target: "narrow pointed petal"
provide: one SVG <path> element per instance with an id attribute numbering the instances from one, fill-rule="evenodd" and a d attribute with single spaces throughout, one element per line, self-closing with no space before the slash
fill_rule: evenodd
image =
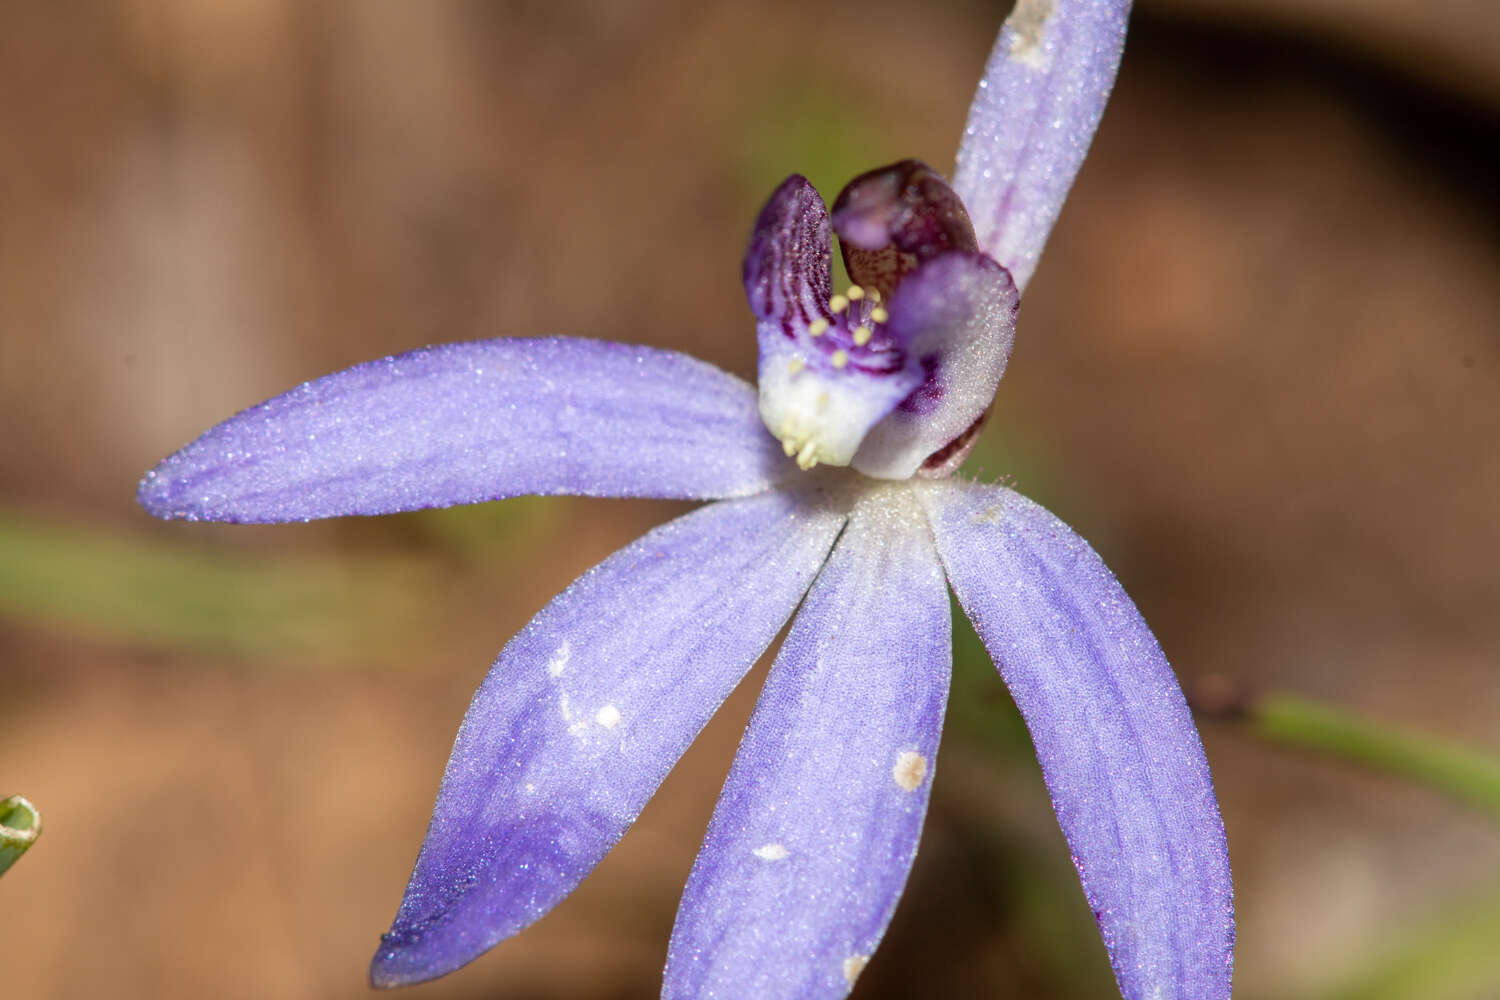
<path id="1" fill-rule="evenodd" d="M 921 489 L 949 581 L 997 664 L 1031 732 L 1043 775 L 1126 1000 L 1222 1000 L 1230 995 L 1234 933 L 1232 891 L 1225 835 L 1202 746 L 1178 685 L 1155 639 L 1125 592 L 1087 543 L 1046 510 L 1006 488 L 949 482 Z"/>
<path id="2" fill-rule="evenodd" d="M 638 346 L 578 339 L 493 340 L 433 347 L 360 365 L 313 381 L 236 415 L 158 465 L 140 484 L 138 501 L 156 517 L 241 522 L 283 522 L 352 514 L 378 514 L 532 494 L 706 498 L 754 494 L 770 486 L 790 468 L 757 417 L 755 390 L 739 379 L 685 355 Z"/>
<path id="3" fill-rule="evenodd" d="M 623 834 L 687 746 L 789 617 L 824 560 L 845 518 L 813 497 L 775 492 L 704 507 L 650 533 L 582 576 L 508 644 L 479 689 L 458 733 L 426 837 L 399 912 L 372 963 L 371 980 L 377 986 L 405 985 L 448 973 L 538 919 L 572 890 Z"/>
<path id="4" fill-rule="evenodd" d="M 922 383 L 867 432 L 851 464 L 855 469 L 877 478 L 904 479 L 913 475 L 935 453 L 963 435 L 989 408 L 1007 363 L 1014 341 L 1019 294 L 1008 272 L 984 255 L 952 252 L 928 261 L 903 281 L 891 304 L 888 328 L 893 339 L 902 344 L 922 373 Z"/>
<path id="5" fill-rule="evenodd" d="M 1113 84 L 1124 43 L 1130 0 L 1019 0 L 1001 31 L 972 104 L 958 155 L 954 187 L 966 203 L 982 249 L 1011 271 L 1019 288 L 1024 290 L 1090 144 Z"/>
<path id="6" fill-rule="evenodd" d="M 904 888 L 923 823 L 948 690 L 951 652 L 948 595 L 925 521 L 905 489 L 861 505 L 799 613 L 759 700 L 686 889 L 670 947 L 663 994 L 666 998 L 753 997 L 763 1000 L 844 997 L 876 947 Z"/>

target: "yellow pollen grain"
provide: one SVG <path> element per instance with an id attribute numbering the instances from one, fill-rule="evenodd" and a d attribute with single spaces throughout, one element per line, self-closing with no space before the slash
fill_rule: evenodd
<path id="1" fill-rule="evenodd" d="M 805 361 L 801 358 L 793 358 L 788 364 L 787 368 L 789 375 L 795 375 L 802 371 L 805 367 Z"/>
<path id="2" fill-rule="evenodd" d="M 823 334 L 829 329 L 830 325 L 829 321 L 825 319 L 819 318 L 810 323 L 808 329 L 809 335 L 813 337 L 817 337 Z"/>
<path id="3" fill-rule="evenodd" d="M 871 340 L 872 332 L 868 326 L 861 325 L 855 328 L 852 333 L 852 337 L 853 341 L 856 346 L 865 346 Z"/>
<path id="4" fill-rule="evenodd" d="M 798 448 L 797 442 L 791 437 L 786 437 L 782 443 L 784 452 L 789 458 L 797 452 Z"/>
<path id="5" fill-rule="evenodd" d="M 840 349 L 833 352 L 831 356 L 831 364 L 837 369 L 842 369 L 847 365 L 849 358 L 847 351 Z"/>
<path id="6" fill-rule="evenodd" d="M 847 298 L 851 301 L 859 301 L 865 297 L 865 290 L 860 286 L 851 286 L 847 293 Z"/>
<path id="7" fill-rule="evenodd" d="M 884 323 L 889 319 L 889 315 L 886 309 L 878 306 L 871 311 L 871 318 L 874 323 Z"/>
<path id="8" fill-rule="evenodd" d="M 829 301 L 830 310 L 837 315 L 849 307 L 849 298 L 844 295 L 836 294 Z"/>
<path id="9" fill-rule="evenodd" d="M 808 441 L 803 446 L 796 459 L 798 466 L 805 471 L 811 469 L 817 465 L 817 458 L 815 457 L 816 445 L 814 441 Z"/>

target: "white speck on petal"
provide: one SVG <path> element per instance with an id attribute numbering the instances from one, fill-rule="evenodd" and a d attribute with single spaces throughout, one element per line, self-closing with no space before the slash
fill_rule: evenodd
<path id="1" fill-rule="evenodd" d="M 564 639 L 547 663 L 548 674 L 553 678 L 557 678 L 562 675 L 568 664 L 571 654 L 570 642 Z"/>
<path id="2" fill-rule="evenodd" d="M 913 751 L 905 751 L 900 753 L 892 770 L 892 776 L 899 787 L 908 792 L 915 791 L 921 784 L 927 775 L 928 763 L 925 757 Z"/>
<path id="3" fill-rule="evenodd" d="M 612 704 L 607 704 L 598 710 L 595 718 L 599 725 L 607 729 L 614 729 L 621 721 L 622 717 L 618 708 Z"/>
<path id="4" fill-rule="evenodd" d="M 842 971 L 847 983 L 852 986 L 868 963 L 870 956 L 857 954 L 846 957 L 842 964 Z"/>
<path id="5" fill-rule="evenodd" d="M 1005 519 L 1005 513 L 1002 504 L 996 504 L 988 507 L 971 518 L 971 522 L 977 525 L 988 524 L 999 524 Z"/>
<path id="6" fill-rule="evenodd" d="M 789 851 L 785 846 L 779 843 L 769 843 L 753 849 L 752 853 L 761 860 L 771 862 L 782 860 L 789 856 Z"/>

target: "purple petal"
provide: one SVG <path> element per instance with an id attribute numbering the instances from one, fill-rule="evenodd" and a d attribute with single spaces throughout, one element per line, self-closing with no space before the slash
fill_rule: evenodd
<path id="1" fill-rule="evenodd" d="M 949 581 L 996 663 L 1031 731 L 1043 775 L 1126 1000 L 1220 1000 L 1230 995 L 1234 933 L 1232 891 L 1225 835 L 1202 746 L 1182 694 L 1159 646 L 1125 592 L 1085 541 L 1043 508 L 1005 488 L 948 482 L 921 490 Z"/>
<path id="2" fill-rule="evenodd" d="M 1124 43 L 1130 0 L 1020 0 L 1001 31 L 972 104 L 958 156 L 954 186 L 967 205 L 982 248 L 1010 270 L 1019 288 L 1024 289 L 1090 144 L 1113 83 Z"/>
<path id="3" fill-rule="evenodd" d="M 372 983 L 386 987 L 426 980 L 453 970 L 539 918 L 571 891 L 623 834 L 683 751 L 789 617 L 826 556 L 845 518 L 810 494 L 775 493 L 704 507 L 650 533 L 582 576 L 507 645 L 477 693 L 458 734 L 427 835 L 396 919 L 371 965 Z"/>
<path id="4" fill-rule="evenodd" d="M 885 931 L 907 878 L 922 826 L 948 691 L 951 629 L 946 589 L 925 522 L 907 490 L 860 506 L 792 627 L 756 708 L 686 889 L 671 944 L 663 993 L 665 997 L 819 998 L 845 996 Z"/>
<path id="5" fill-rule="evenodd" d="M 903 280 L 890 305 L 889 332 L 921 369 L 923 382 L 866 433 L 852 462 L 854 468 L 874 477 L 903 479 L 913 475 L 932 455 L 967 431 L 988 409 L 1004 371 L 1014 340 L 1018 293 L 1008 273 L 986 256 L 956 252 L 932 259 Z"/>
<path id="6" fill-rule="evenodd" d="M 802 175 L 792 175 L 777 188 L 758 217 L 743 262 L 743 279 L 751 309 L 758 320 L 775 321 L 790 336 L 794 325 L 804 327 L 819 317 L 828 317 L 827 304 L 831 294 L 831 232 L 828 213 L 817 190 Z"/>
<path id="7" fill-rule="evenodd" d="M 376 514 L 481 501 L 530 493 L 701 498 L 751 494 L 766 489 L 789 468 L 757 416 L 755 392 L 740 379 L 684 355 L 637 346 L 589 340 L 507 339 L 443 345 L 367 363 L 302 385 L 225 421 L 148 472 L 138 491 L 139 502 L 157 517 L 244 522 L 282 522 L 351 514 Z"/>

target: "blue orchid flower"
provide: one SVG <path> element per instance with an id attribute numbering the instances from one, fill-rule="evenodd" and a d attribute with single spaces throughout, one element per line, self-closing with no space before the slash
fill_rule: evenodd
<path id="1" fill-rule="evenodd" d="M 579 339 L 506 339 L 426 348 L 317 379 L 233 417 L 163 462 L 140 483 L 139 502 L 158 517 L 263 523 L 394 512 L 538 493 L 713 500 L 646 535 L 578 578 L 504 648 L 463 719 L 407 893 L 371 965 L 376 986 L 416 983 L 454 970 L 540 918 L 576 887 L 622 836 L 697 733 L 790 620 L 687 884 L 667 955 L 664 997 L 844 997 L 878 945 L 905 885 L 924 821 L 950 682 L 950 586 L 995 660 L 1030 730 L 1048 789 L 1125 998 L 1227 998 L 1235 930 L 1225 835 L 1200 740 L 1175 678 L 1137 609 L 1091 548 L 1053 515 L 1011 490 L 953 476 L 976 436 L 1011 351 L 1018 302 L 1100 118 L 1123 47 L 1128 1 L 1022 0 L 1002 30 L 969 115 L 953 184 L 912 160 L 856 177 L 829 209 L 799 175 L 780 185 L 755 223 L 743 265 L 760 345 L 759 388 L 677 352 Z M 835 233 L 854 287 L 835 295 L 829 262 Z"/>

